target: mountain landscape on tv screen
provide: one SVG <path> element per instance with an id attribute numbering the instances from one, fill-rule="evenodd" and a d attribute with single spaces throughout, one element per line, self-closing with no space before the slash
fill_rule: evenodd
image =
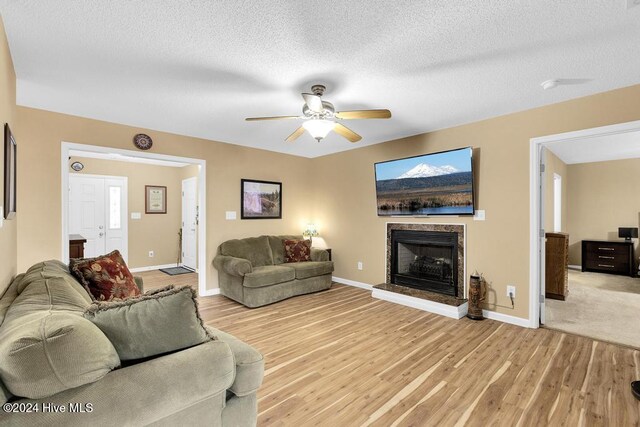
<path id="1" fill-rule="evenodd" d="M 451 165 L 436 166 L 425 163 L 421 163 L 395 178 L 376 181 L 378 215 L 412 215 L 445 214 L 473 214 L 473 202 L 472 171 L 460 171 Z"/>

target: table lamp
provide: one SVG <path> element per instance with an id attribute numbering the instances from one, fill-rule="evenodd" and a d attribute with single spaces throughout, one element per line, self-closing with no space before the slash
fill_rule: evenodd
<path id="1" fill-rule="evenodd" d="M 305 229 L 302 234 L 304 238 L 309 238 L 312 245 L 313 241 L 312 238 L 315 237 L 319 236 L 319 234 L 314 224 L 307 224 L 306 228 Z"/>

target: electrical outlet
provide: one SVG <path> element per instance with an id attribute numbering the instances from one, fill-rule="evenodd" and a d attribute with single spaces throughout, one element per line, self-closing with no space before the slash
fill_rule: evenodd
<path id="1" fill-rule="evenodd" d="M 154 251 L 149 251 L 148 256 L 151 258 L 155 257 L 154 256 Z"/>
<path id="2" fill-rule="evenodd" d="M 360 260 L 357 264 L 358 271 L 359 270 L 363 270 L 363 264 Z"/>
<path id="3" fill-rule="evenodd" d="M 507 297 L 510 297 L 515 298 L 516 296 L 516 287 L 512 285 L 508 285 L 507 288 Z"/>

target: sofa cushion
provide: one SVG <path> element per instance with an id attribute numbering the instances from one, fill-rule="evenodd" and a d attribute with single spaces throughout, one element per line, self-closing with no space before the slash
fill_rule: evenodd
<path id="1" fill-rule="evenodd" d="M 292 240 L 286 239 L 283 241 L 285 257 L 284 259 L 285 263 L 300 262 L 311 261 L 310 253 L 311 254 L 311 240 Z"/>
<path id="2" fill-rule="evenodd" d="M 249 345 L 229 334 L 207 326 L 210 334 L 215 335 L 217 339 L 228 344 L 234 356 L 236 368 L 235 380 L 229 389 L 237 396 L 245 396 L 257 391 L 262 382 L 264 374 L 264 359 L 261 353 Z"/>
<path id="3" fill-rule="evenodd" d="M 249 260 L 254 268 L 267 265 L 273 265 L 272 253 L 267 236 L 260 236 L 260 237 L 230 240 L 225 242 L 220 245 L 220 252 L 222 255 L 226 255 L 238 258 L 243 258 Z"/>
<path id="4" fill-rule="evenodd" d="M 119 251 L 115 250 L 105 255 L 95 258 L 71 259 L 69 267 L 72 273 L 87 289 L 95 300 L 104 301 L 109 301 L 115 299 L 122 299 L 141 294 L 140 290 L 136 284 L 134 279 L 122 257 Z"/>
<path id="5" fill-rule="evenodd" d="M 44 398 L 62 391 L 99 380 L 121 363 L 113 346 L 100 330 L 90 322 L 75 313 L 56 311 L 35 311 L 15 319 L 7 319 L 0 331 L 0 358 L 3 362 L 0 366 L 0 378 L 13 395 L 31 398 Z"/>
<path id="6" fill-rule="evenodd" d="M 295 279 L 295 271 L 287 266 L 277 266 L 272 266 L 255 267 L 251 273 L 246 273 L 244 277 L 243 286 L 257 288 L 290 281 Z"/>
<path id="7" fill-rule="evenodd" d="M 14 300 L 6 310 L 3 323 L 0 327 L 0 377 L 7 388 L 14 395 L 35 398 L 47 397 L 62 391 L 98 380 L 121 363 L 112 344 L 96 326 L 82 317 L 82 313 L 91 301 L 86 291 L 70 274 L 66 266 L 58 261 L 46 261 L 33 266 L 12 285 L 11 295 L 5 295 Z"/>
<path id="8" fill-rule="evenodd" d="M 284 257 L 285 257 L 283 240 L 303 240 L 303 235 L 281 235 L 279 236 L 268 236 L 270 246 L 272 251 L 273 259 L 273 264 L 278 265 L 284 263 Z"/>
<path id="9" fill-rule="evenodd" d="M 204 328 L 197 309 L 196 294 L 190 286 L 175 287 L 173 285 L 121 301 L 102 302 L 98 301 L 89 306 L 84 316 L 96 325 L 109 339 L 114 346 L 121 360 L 135 360 L 179 350 L 199 344 L 212 339 Z"/>
<path id="10" fill-rule="evenodd" d="M 295 272 L 295 279 L 303 279 L 311 277 L 319 276 L 332 273 L 334 271 L 334 267 L 333 262 L 329 261 L 322 261 L 318 262 L 313 261 L 303 262 L 291 263 L 285 264 L 289 267 L 293 268 Z"/>

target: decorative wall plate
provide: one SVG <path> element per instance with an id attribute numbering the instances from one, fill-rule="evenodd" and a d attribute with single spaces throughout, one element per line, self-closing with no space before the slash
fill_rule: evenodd
<path id="1" fill-rule="evenodd" d="M 139 149 L 143 150 L 147 150 L 151 148 L 153 144 L 151 137 L 145 134 L 136 134 L 133 139 L 133 142 L 135 146 Z"/>
<path id="2" fill-rule="evenodd" d="M 71 163 L 71 167 L 74 171 L 78 172 L 84 169 L 84 165 L 80 162 L 76 162 L 78 161 Z"/>

